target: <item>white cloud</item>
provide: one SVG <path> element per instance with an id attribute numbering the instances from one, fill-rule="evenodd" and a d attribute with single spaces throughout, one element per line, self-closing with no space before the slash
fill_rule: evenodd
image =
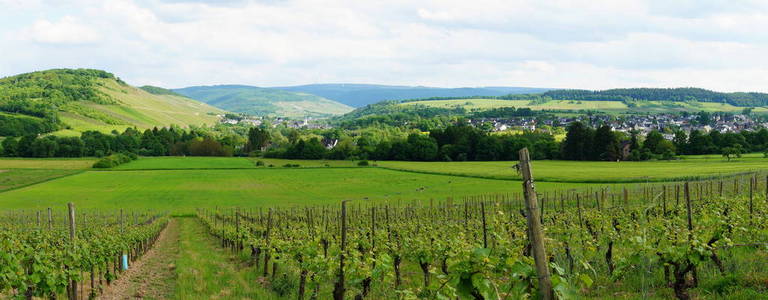
<path id="1" fill-rule="evenodd" d="M 52 22 L 48 20 L 39 20 L 34 23 L 28 31 L 30 38 L 37 42 L 55 44 L 80 44 L 93 43 L 99 41 L 101 36 L 95 29 L 85 25 L 78 21 L 76 17 L 66 16 L 59 20 Z"/>
<path id="2" fill-rule="evenodd" d="M 330 82 L 358 82 L 392 84 L 449 86 L 520 85 L 548 87 L 605 88 L 620 86 L 697 86 L 720 90 L 768 90 L 764 83 L 768 66 L 768 37 L 757 29 L 768 27 L 768 5 L 763 1 L 580 0 L 474 0 L 400 0 L 376 1 L 312 0 L 271 1 L 133 0 L 58 0 L 35 4 L 34 10 L 19 0 L 0 0 L 0 4 L 25 12 L 21 15 L 6 10 L 0 14 L 0 43 L 2 55 L 0 76 L 52 67 L 94 67 L 106 69 L 134 84 L 152 83 L 173 87 L 201 84 L 240 83 L 264 86 Z M 51 47 L 58 45 L 81 45 L 77 47 Z"/>

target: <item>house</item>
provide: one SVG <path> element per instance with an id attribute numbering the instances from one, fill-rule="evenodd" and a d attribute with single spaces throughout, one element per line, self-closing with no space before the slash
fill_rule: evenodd
<path id="1" fill-rule="evenodd" d="M 333 139 L 323 138 L 323 140 L 321 142 L 325 148 L 329 150 L 334 148 L 338 143 L 338 139 Z"/>

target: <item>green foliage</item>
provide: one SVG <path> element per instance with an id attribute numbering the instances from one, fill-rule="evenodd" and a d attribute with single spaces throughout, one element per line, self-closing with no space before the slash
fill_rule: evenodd
<path id="1" fill-rule="evenodd" d="M 723 93 L 697 88 L 630 88 L 628 89 L 612 89 L 600 91 L 578 90 L 556 90 L 544 92 L 542 96 L 560 100 L 579 100 L 602 101 L 621 101 L 628 102 L 637 100 L 652 101 L 662 101 L 685 102 L 695 101 L 706 102 L 727 103 L 737 106 L 746 106 L 748 107 L 768 105 L 768 94 L 760 93 Z"/>
<path id="2" fill-rule="evenodd" d="M 349 112 L 351 108 L 343 104 L 315 95 L 292 92 L 276 89 L 236 85 L 221 85 L 217 86 L 205 86 L 191 87 L 174 90 L 175 92 L 220 108 L 229 111 L 253 115 L 266 116 L 295 117 L 326 117 Z"/>
<path id="3" fill-rule="evenodd" d="M 126 163 L 130 162 L 139 158 L 134 154 L 128 154 L 119 153 L 104 157 L 99 160 L 95 163 L 94 162 L 93 168 L 113 168 Z"/>
<path id="4" fill-rule="evenodd" d="M 248 130 L 248 141 L 246 145 L 244 152 L 248 153 L 256 151 L 260 151 L 269 145 L 271 139 L 271 135 L 269 131 L 265 129 L 256 127 L 253 127 Z"/>
<path id="5" fill-rule="evenodd" d="M 155 86 L 147 85 L 143 86 L 139 88 L 151 94 L 160 95 L 169 95 L 173 96 L 186 97 L 182 95 L 171 90 Z"/>
<path id="6" fill-rule="evenodd" d="M 447 124 L 451 120 L 451 116 L 464 116 L 467 112 L 463 107 L 451 108 L 438 108 L 425 105 L 401 105 L 396 101 L 383 101 L 378 103 L 365 106 L 344 115 L 334 118 L 332 122 L 342 128 L 352 129 L 383 125 L 394 126 L 401 126 L 405 124 L 415 124 L 419 125 L 423 122 L 436 123 L 426 126 L 418 126 L 423 130 L 427 130 Z"/>
<path id="7" fill-rule="evenodd" d="M 101 104 L 114 104 L 114 100 L 97 90 L 99 79 L 109 79 L 118 80 L 111 74 L 103 71 L 84 69 L 55 69 L 51 70 L 23 74 L 0 79 L 0 112 L 24 115 L 40 118 L 42 121 L 34 122 L 27 119 L 22 122 L 18 118 L 0 117 L 0 127 L 12 132 L 6 135 L 15 135 L 32 134 L 57 130 L 60 124 L 58 116 L 58 110 L 73 102 L 80 101 L 88 101 Z"/>
<path id="8" fill-rule="evenodd" d="M 90 219 L 87 226 L 79 224 L 73 241 L 70 237 L 68 227 L 58 226 L 42 231 L 40 226 L 17 219 L 6 219 L 0 222 L 2 242 L 0 246 L 0 292 L 6 295 L 16 294 L 18 299 L 45 298 L 56 298 L 56 294 L 64 294 L 70 281 L 83 281 L 82 272 L 92 272 L 98 269 L 110 281 L 116 277 L 115 270 L 109 265 L 120 255 L 129 251 L 136 253 L 139 247 L 149 245 L 164 227 L 168 219 L 141 213 L 135 218 L 142 223 L 124 225 L 119 216 L 113 215 Z M 23 216 L 29 220 L 32 216 Z"/>
<path id="9" fill-rule="evenodd" d="M 35 135 L 53 131 L 58 129 L 58 125 L 49 120 L 18 114 L 0 113 L 0 136 L 20 136 L 29 134 L 33 134 Z"/>
<path id="10" fill-rule="evenodd" d="M 741 158 L 742 154 L 742 149 L 741 145 L 737 144 L 731 147 L 725 147 L 721 149 L 723 158 L 724 156 L 728 161 L 730 161 L 732 157 Z"/>

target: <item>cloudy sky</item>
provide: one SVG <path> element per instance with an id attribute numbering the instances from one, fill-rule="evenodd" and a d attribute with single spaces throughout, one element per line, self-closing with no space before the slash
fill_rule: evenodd
<path id="1" fill-rule="evenodd" d="M 768 1 L 660 0 L 635 1 L 617 0 L 387 0 L 379 1 L 301 0 L 219 0 L 0 0 L 0 76 L 58 67 L 98 68 L 112 72 L 134 85 L 152 84 L 167 87 L 232 83 L 271 86 L 318 83 L 370 83 L 450 87 L 469 86 L 519 86 L 602 89 L 617 87 L 668 87 L 693 86 L 725 91 L 768 91 Z"/>

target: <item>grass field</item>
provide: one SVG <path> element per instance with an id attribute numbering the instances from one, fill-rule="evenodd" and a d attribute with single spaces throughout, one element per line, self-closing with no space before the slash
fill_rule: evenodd
<path id="1" fill-rule="evenodd" d="M 714 112 L 718 111 L 729 112 L 741 112 L 745 107 L 737 107 L 729 104 L 704 102 L 692 103 L 678 102 L 650 101 L 640 102 L 637 107 L 630 108 L 625 103 L 618 101 L 585 101 L 563 100 L 554 100 L 543 103 L 532 104 L 531 101 L 525 100 L 470 99 L 455 99 L 453 100 L 428 100 L 402 103 L 401 105 L 413 105 L 417 104 L 443 108 L 462 107 L 468 110 L 486 110 L 504 107 L 529 108 L 535 110 L 597 110 L 611 113 L 632 112 L 655 112 L 660 113 L 678 111 L 707 111 Z M 768 108 L 764 107 L 757 107 L 753 112 L 768 112 Z"/>
<path id="2" fill-rule="evenodd" d="M 91 168 L 91 166 L 95 163 L 96 159 L 92 158 L 74 158 L 70 159 L 64 158 L 40 159 L 16 158 L 0 158 L 0 170 L 7 169 L 64 169 L 75 170 Z"/>
<path id="3" fill-rule="evenodd" d="M 0 159 L 0 178 L 0 190 L 13 189 L 2 193 L 0 207 L 17 209 L 28 208 L 62 207 L 68 202 L 74 202 L 80 207 L 89 209 L 131 207 L 158 209 L 187 213 L 203 207 L 260 207 L 274 205 L 332 204 L 344 200 L 374 201 L 421 200 L 503 193 L 520 193 L 520 181 L 512 162 L 412 162 L 378 161 L 376 167 L 357 167 L 355 161 L 319 161 L 242 158 L 170 157 L 143 157 L 138 160 L 121 166 L 114 170 L 93 170 L 75 174 L 90 166 L 92 159 Z M 692 176 L 712 176 L 766 170 L 768 161 L 756 153 L 728 162 L 718 156 L 691 156 L 679 161 L 611 162 L 534 161 L 534 174 L 539 192 L 609 186 L 631 182 L 687 180 Z M 259 160 L 274 167 L 256 167 Z M 286 164 L 293 164 L 301 167 L 281 167 Z"/>
<path id="4" fill-rule="evenodd" d="M 74 174 L 79 172 L 78 170 L 58 169 L 11 169 L 7 170 L 0 170 L 0 191 L 3 191 L 50 180 L 57 178 Z"/>
<path id="5" fill-rule="evenodd" d="M 91 167 L 95 160 L 88 158 L 64 159 L 42 159 L 2 158 L 0 161 L 0 192 L 51 180 L 62 177 L 75 174 Z"/>
<path id="6" fill-rule="evenodd" d="M 144 157 L 126 164 L 121 165 L 115 168 L 117 170 L 142 170 L 165 169 L 226 169 L 255 168 L 255 163 L 248 159 L 237 157 Z"/>
<path id="7" fill-rule="evenodd" d="M 614 162 L 543 161 L 533 161 L 534 175 L 537 181 L 601 183 L 661 181 L 683 180 L 698 177 L 707 177 L 749 172 L 764 171 L 768 169 L 768 159 L 762 157 L 762 154 L 751 154 L 739 159 L 732 159 L 730 162 L 718 156 L 688 156 L 683 159 L 674 161 Z M 376 163 L 381 167 L 419 172 L 507 179 L 519 179 L 520 177 L 512 166 L 517 162 L 414 162 L 380 161 Z"/>
<path id="8" fill-rule="evenodd" d="M 43 208 L 48 206 L 63 207 L 68 202 L 74 202 L 81 208 L 107 208 L 134 207 L 169 210 L 175 212 L 192 212 L 195 208 L 208 207 L 254 207 L 278 205 L 334 204 L 342 200 L 383 201 L 441 199 L 471 195 L 498 193 L 519 193 L 521 185 L 519 181 L 511 181 L 412 173 L 375 168 L 317 168 L 297 169 L 279 168 L 273 169 L 261 168 L 237 170 L 166 170 L 130 171 L 91 171 L 3 193 L 0 205 L 4 208 L 23 209 Z M 540 191 L 584 187 L 588 185 L 541 182 L 537 186 Z"/>

